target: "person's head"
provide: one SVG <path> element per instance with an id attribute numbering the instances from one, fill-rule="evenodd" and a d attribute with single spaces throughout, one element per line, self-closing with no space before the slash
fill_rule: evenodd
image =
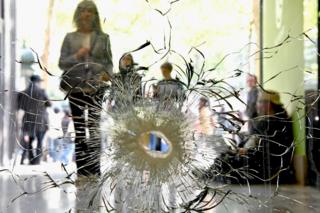
<path id="1" fill-rule="evenodd" d="M 162 64 L 160 68 L 163 76 L 165 80 L 166 79 L 171 79 L 171 75 L 173 68 L 172 64 L 168 62 L 166 62 Z"/>
<path id="2" fill-rule="evenodd" d="M 199 101 L 199 108 L 208 107 L 209 105 L 209 100 L 205 97 L 201 97 Z"/>
<path id="3" fill-rule="evenodd" d="M 75 11 L 73 18 L 73 22 L 78 30 L 81 31 L 98 31 L 98 32 L 102 31 L 100 21 L 98 10 L 94 2 L 90 0 L 82 0 L 78 5 Z"/>
<path id="4" fill-rule="evenodd" d="M 272 115 L 281 111 L 278 109 L 283 109 L 282 104 L 280 100 L 280 96 L 278 92 L 270 90 L 264 90 L 266 91 L 261 91 L 258 97 L 257 104 L 257 111 L 260 116 L 267 115 Z"/>
<path id="5" fill-rule="evenodd" d="M 255 75 L 249 74 L 247 77 L 246 82 L 248 87 L 251 88 L 255 87 L 257 83 L 257 77 Z"/>
<path id="6" fill-rule="evenodd" d="M 31 84 L 36 85 L 38 85 L 39 86 L 42 81 L 43 81 L 39 75 L 32 75 L 30 78 L 30 80 Z"/>
<path id="7" fill-rule="evenodd" d="M 54 110 L 55 115 L 56 114 L 60 113 L 60 109 L 58 107 L 54 107 L 53 112 Z"/>
<path id="8" fill-rule="evenodd" d="M 119 62 L 119 67 L 120 71 L 125 70 L 129 67 L 132 67 L 134 64 L 133 56 L 130 53 L 126 53 L 122 55 Z"/>

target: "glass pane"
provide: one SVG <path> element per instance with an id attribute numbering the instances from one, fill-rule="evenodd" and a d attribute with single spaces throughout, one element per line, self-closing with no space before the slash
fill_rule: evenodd
<path id="1" fill-rule="evenodd" d="M 317 4 L 315 0 L 295 1 L 275 0 L 266 1 L 246 0 L 205 0 L 199 1 L 187 0 L 111 1 L 95 0 L 0 0 L 0 191 L 2 195 L 0 206 L 6 212 L 181 212 L 214 212 L 317 211 L 318 163 L 318 115 Z M 303 185 L 299 189 L 294 184 Z"/>

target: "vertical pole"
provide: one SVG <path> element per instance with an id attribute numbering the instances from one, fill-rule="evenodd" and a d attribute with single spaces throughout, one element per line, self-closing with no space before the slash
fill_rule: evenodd
<path id="1" fill-rule="evenodd" d="M 259 63 L 260 67 L 259 68 L 260 82 L 258 83 L 263 86 L 263 56 L 264 58 L 263 49 L 263 17 L 263 0 L 260 0 L 259 13 L 259 36 L 260 50 L 260 54 L 259 59 L 260 57 Z"/>
<path id="2" fill-rule="evenodd" d="M 16 145 L 16 140 L 17 136 L 16 131 L 16 99 L 14 93 L 15 95 L 16 85 L 16 69 L 17 65 L 16 60 L 17 57 L 16 52 L 17 41 L 16 30 L 17 25 L 16 18 L 16 0 L 11 0 L 10 3 L 10 16 L 12 25 L 10 35 L 11 33 L 11 62 L 10 83 L 10 108 L 9 115 L 10 119 L 9 124 L 9 141 L 7 141 L 8 145 L 9 159 L 12 159 Z"/>
<path id="3" fill-rule="evenodd" d="M 3 50 L 4 56 L 4 68 L 7 72 L 3 72 L 3 88 L 7 91 L 1 94 L 3 99 L 2 111 L 2 115 L 1 119 L 3 120 L 3 127 L 1 130 L 3 135 L 1 139 L 2 140 L 2 144 L 0 156 L 0 164 L 3 166 L 9 166 L 16 143 L 15 114 L 15 89 L 16 61 L 15 63 L 16 55 L 16 0 L 4 0 L 4 23 L 4 46 Z"/>
<path id="4" fill-rule="evenodd" d="M 318 97 L 320 94 L 320 64 L 320 54 L 319 56 L 320 48 L 320 30 L 319 32 L 320 26 L 320 0 L 318 0 L 317 7 L 317 54 L 318 73 L 317 74 L 318 78 L 317 83 L 318 92 L 317 93 Z M 317 120 L 313 118 L 312 126 L 312 130 L 315 130 L 312 132 L 312 136 L 315 138 L 312 138 L 312 147 L 316 147 L 311 150 L 312 154 L 311 156 L 313 156 L 319 153 L 320 152 L 315 152 L 314 149 L 319 148 L 319 146 L 317 142 L 319 142 L 319 140 L 317 139 L 319 136 L 319 131 L 320 125 L 319 127 L 320 122 Z M 317 171 L 318 169 L 318 172 L 316 172 L 316 187 L 320 188 L 320 183 L 319 166 L 318 168 L 316 167 L 320 164 L 318 163 L 319 164 L 314 164 L 316 165 L 314 169 Z M 315 117 L 319 117 L 320 115 L 320 105 L 318 100 L 317 103 L 317 110 L 316 115 L 313 116 Z M 316 158 L 312 158 L 311 161 L 312 161 Z"/>
<path id="5" fill-rule="evenodd" d="M 5 35 L 4 26 L 4 0 L 0 0 L 0 91 L 4 91 L 5 90 L 4 83 L 5 82 L 4 77 L 4 48 L 4 33 Z M 4 134 L 3 135 L 4 126 L 4 122 L 3 118 L 4 114 L 4 93 L 0 93 L 0 156 L 3 156 L 4 148 L 4 144 L 3 140 Z M 3 164 L 2 159 L 2 157 L 0 157 L 0 166 Z"/>

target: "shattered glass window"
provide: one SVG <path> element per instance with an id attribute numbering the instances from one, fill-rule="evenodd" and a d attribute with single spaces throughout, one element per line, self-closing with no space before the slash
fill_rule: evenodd
<path id="1" fill-rule="evenodd" d="M 320 208 L 318 203 L 319 169 L 318 63 L 318 6 L 315 0 L 293 1 L 283 0 L 257 1 L 253 0 L 203 1 L 181 0 L 95 0 L 0 0 L 0 193 L 0 212 L 317 212 Z"/>

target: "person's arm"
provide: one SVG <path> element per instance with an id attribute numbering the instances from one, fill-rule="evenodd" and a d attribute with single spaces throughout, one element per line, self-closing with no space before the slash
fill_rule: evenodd
<path id="1" fill-rule="evenodd" d="M 79 63 L 81 63 L 82 62 L 78 59 L 77 58 L 76 54 L 72 53 L 71 52 L 70 44 L 72 43 L 70 36 L 72 34 L 67 34 L 64 39 L 61 49 L 60 57 L 59 62 L 59 68 L 65 71 L 66 71 L 75 65 Z"/>
<path id="2" fill-rule="evenodd" d="M 113 72 L 113 66 L 112 55 L 111 44 L 109 36 L 107 36 L 106 41 L 107 48 L 105 49 L 107 49 L 106 54 L 107 57 L 106 57 L 108 61 L 106 62 L 108 63 L 107 68 L 106 66 L 108 72 L 112 72 L 110 74 L 114 73 Z"/>
<path id="3" fill-rule="evenodd" d="M 26 111 L 26 106 L 27 108 L 30 102 L 28 96 L 30 95 L 26 94 L 26 91 L 21 91 L 17 93 L 16 98 L 17 103 L 16 108 L 17 106 L 16 110 L 21 110 Z"/>
<path id="4" fill-rule="evenodd" d="M 253 123 L 253 128 L 252 133 L 247 140 L 243 142 L 241 147 L 238 151 L 239 154 L 241 155 L 245 155 L 257 153 L 257 151 L 259 148 L 258 144 L 262 144 L 265 142 L 264 139 L 264 135 L 266 135 L 267 124 L 263 121 L 257 121 Z"/>
<path id="5" fill-rule="evenodd" d="M 152 98 L 159 98 L 159 86 L 157 84 L 153 84 L 152 87 L 153 91 L 153 95 Z"/>
<path id="6" fill-rule="evenodd" d="M 51 107 L 52 106 L 51 102 L 48 97 L 45 91 L 46 90 L 42 90 L 42 97 L 44 102 L 45 100 L 45 103 L 44 103 L 46 107 Z"/>
<path id="7" fill-rule="evenodd" d="M 18 110 L 22 108 L 21 103 L 22 102 L 21 99 L 21 94 L 19 91 L 16 95 L 16 104 L 17 102 L 16 108 L 17 106 L 16 110 Z"/>
<path id="8" fill-rule="evenodd" d="M 257 142 L 259 139 L 256 135 L 252 135 L 244 145 L 244 148 L 248 149 L 253 148 L 255 148 L 257 144 Z"/>
<path id="9" fill-rule="evenodd" d="M 178 88 L 179 86 L 178 93 L 179 93 L 177 99 L 177 100 L 179 103 L 179 108 L 181 109 L 183 105 L 185 100 L 186 100 L 186 93 L 185 95 L 186 91 L 185 92 L 184 88 L 181 82 L 179 80 L 177 81 L 178 83 Z"/>
<path id="10" fill-rule="evenodd" d="M 102 64 L 105 68 L 109 75 L 112 75 L 113 73 L 113 64 L 112 57 L 111 44 L 109 36 L 107 34 L 103 34 L 103 38 L 102 36 L 103 41 L 103 45 L 100 46 L 103 48 L 104 48 L 102 54 L 103 54 L 101 58 L 101 55 L 96 57 L 95 61 L 100 64 Z"/>
<path id="11" fill-rule="evenodd" d="M 92 49 L 89 60 L 100 65 L 104 65 L 103 66 L 110 76 L 111 75 L 113 74 L 113 65 L 112 58 L 111 45 L 110 40 L 108 35 L 104 33 L 99 33 L 92 47 Z"/>
<path id="12" fill-rule="evenodd" d="M 248 93 L 248 97 L 247 106 L 245 112 L 247 116 L 251 119 L 255 117 L 256 115 L 257 117 L 257 114 L 256 105 L 259 92 L 260 91 L 256 88 L 254 88 Z"/>

